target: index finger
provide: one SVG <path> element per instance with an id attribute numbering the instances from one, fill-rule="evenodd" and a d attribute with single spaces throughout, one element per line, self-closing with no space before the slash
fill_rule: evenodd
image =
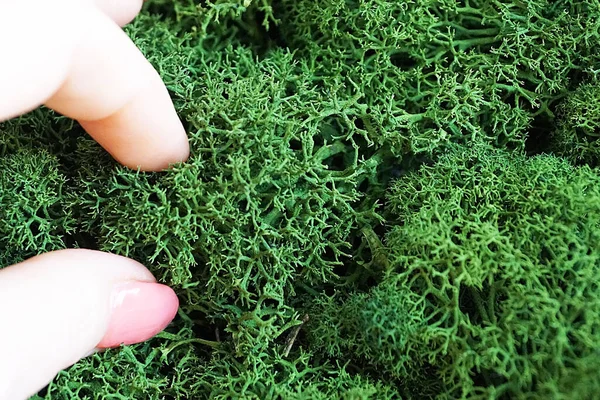
<path id="1" fill-rule="evenodd" d="M 8 62 L 0 63 L 0 119 L 11 117 L 28 111 L 43 104 L 68 117 L 78 120 L 84 129 L 119 162 L 130 168 L 153 171 L 165 169 L 172 163 L 185 161 L 189 154 L 188 140 L 168 93 L 159 75 L 117 24 L 97 8 L 83 2 L 68 0 L 43 1 L 39 0 L 21 0 L 17 2 L 3 2 L 0 6 L 0 36 L 4 50 Z"/>

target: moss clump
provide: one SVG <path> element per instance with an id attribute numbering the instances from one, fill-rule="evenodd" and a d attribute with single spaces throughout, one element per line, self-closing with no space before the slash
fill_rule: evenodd
<path id="1" fill-rule="evenodd" d="M 591 398 L 600 385 L 595 368 L 599 365 L 600 293 L 598 284 L 600 255 L 600 178 L 595 170 L 575 167 L 552 156 L 525 157 L 481 146 L 468 149 L 458 148 L 445 155 L 433 166 L 425 166 L 394 183 L 388 195 L 388 220 L 391 226 L 385 242 L 389 268 L 379 276 L 379 282 L 367 291 L 316 297 L 308 311 L 314 317 L 309 335 L 310 346 L 334 357 L 351 357 L 355 363 L 397 382 L 418 399 L 428 395 L 438 398 Z"/>
<path id="2" fill-rule="evenodd" d="M 95 248 L 131 257 L 149 266 L 160 280 L 176 288 L 182 307 L 172 326 L 149 342 L 96 355 L 63 372 L 38 398 L 69 399 L 116 397 L 131 399 L 448 398 L 591 398 L 597 391 L 597 344 L 598 170 L 578 166 L 574 143 L 591 142 L 596 124 L 593 104 L 580 105 L 595 92 L 600 7 L 596 1 L 468 1 L 422 0 L 407 2 L 380 0 L 177 1 L 153 0 L 126 30 L 165 81 L 191 140 L 191 160 L 164 173 L 137 173 L 120 167 L 74 123 L 43 109 L 0 125 L 1 266 L 8 265 L 38 253 L 65 247 Z M 585 161 L 595 165 L 593 152 L 585 150 Z"/>

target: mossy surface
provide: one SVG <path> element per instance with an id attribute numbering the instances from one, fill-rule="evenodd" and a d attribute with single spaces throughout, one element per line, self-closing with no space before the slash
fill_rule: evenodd
<path id="1" fill-rule="evenodd" d="M 126 31 L 163 77 L 190 138 L 191 160 L 164 173 L 138 173 L 119 166 L 73 122 L 43 108 L 0 125 L 0 268 L 50 250 L 78 247 L 97 249 L 135 258 L 177 291 L 182 307 L 171 327 L 146 343 L 94 355 L 61 373 L 36 399 L 505 399 L 591 399 L 600 389 L 600 287 L 600 176 L 596 142 L 599 123 L 597 76 L 600 65 L 600 5 L 597 1 L 301 0 L 151 0 Z"/>

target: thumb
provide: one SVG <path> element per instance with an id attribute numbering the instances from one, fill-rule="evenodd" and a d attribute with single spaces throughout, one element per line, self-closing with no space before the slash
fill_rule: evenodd
<path id="1" fill-rule="evenodd" d="M 98 349 L 140 342 L 148 339 L 164 329 L 174 317 L 178 308 L 178 300 L 174 292 L 166 286 L 157 284 L 151 273 L 142 265 L 129 259 L 105 253 L 87 250 L 63 250 L 38 256 L 0 271 L 0 399 L 23 400 L 33 395 L 51 381 L 59 371 L 70 366 Z"/>

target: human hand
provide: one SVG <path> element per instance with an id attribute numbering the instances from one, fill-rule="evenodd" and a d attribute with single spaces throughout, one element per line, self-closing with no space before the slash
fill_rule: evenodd
<path id="1" fill-rule="evenodd" d="M 0 0 L 0 47 L 3 61 L 0 65 L 0 121 L 17 116 L 43 105 L 78 121 L 85 130 L 118 161 L 127 167 L 149 171 L 161 171 L 176 162 L 185 161 L 190 153 L 187 138 L 161 78 L 120 28 L 139 12 L 143 0 Z M 61 370 L 100 349 L 147 340 L 166 327 L 175 316 L 178 306 L 177 296 L 170 288 L 159 284 L 145 267 L 127 258 L 89 250 L 66 250 L 45 254 L 0 270 L 0 400 L 25 399 L 44 387 Z"/>
<path id="2" fill-rule="evenodd" d="M 159 75 L 118 25 L 127 23 L 139 12 L 143 0 L 0 0 L 0 50 L 3 58 L 0 64 L 0 121 L 25 113 L 43 104 L 68 117 L 77 120 L 86 131 L 119 162 L 130 168 L 151 171 L 163 170 L 171 163 L 186 160 L 189 154 L 188 140 L 165 87 Z"/>

